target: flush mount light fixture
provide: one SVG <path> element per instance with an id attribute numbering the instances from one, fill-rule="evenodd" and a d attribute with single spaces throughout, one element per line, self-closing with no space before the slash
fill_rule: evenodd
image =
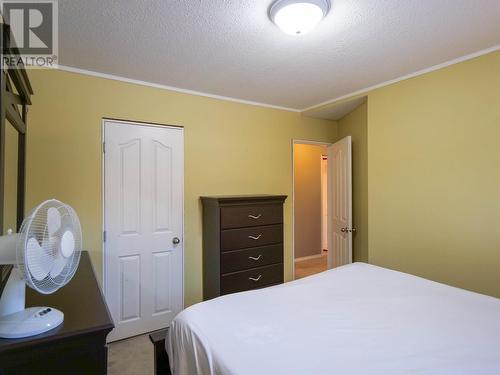
<path id="1" fill-rule="evenodd" d="M 269 9 L 269 18 L 284 32 L 293 35 L 300 35 L 305 34 L 314 29 L 319 22 L 326 16 L 330 8 L 330 4 L 329 0 L 276 0 Z"/>

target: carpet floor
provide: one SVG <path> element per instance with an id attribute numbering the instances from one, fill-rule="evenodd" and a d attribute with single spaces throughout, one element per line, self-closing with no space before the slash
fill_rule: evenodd
<path id="1" fill-rule="evenodd" d="M 154 375 L 154 350 L 153 345 L 149 340 L 148 334 L 131 338 L 111 343 L 108 346 L 108 375 Z"/>

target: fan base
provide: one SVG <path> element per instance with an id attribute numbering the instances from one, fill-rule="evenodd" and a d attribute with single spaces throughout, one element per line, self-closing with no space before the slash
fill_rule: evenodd
<path id="1" fill-rule="evenodd" d="M 48 307 L 31 307 L 18 312 L 3 316 L 0 316 L 0 338 L 22 338 L 37 335 L 53 329 L 59 326 L 64 321 L 64 314 L 60 311 L 56 309 Z"/>

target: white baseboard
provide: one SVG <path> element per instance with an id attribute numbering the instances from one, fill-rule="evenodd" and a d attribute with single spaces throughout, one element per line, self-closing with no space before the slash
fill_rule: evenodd
<path id="1" fill-rule="evenodd" d="M 326 258 L 327 254 L 326 252 L 322 252 L 321 254 L 314 255 L 297 258 L 293 261 L 297 262 L 309 260 L 323 257 L 325 256 Z"/>

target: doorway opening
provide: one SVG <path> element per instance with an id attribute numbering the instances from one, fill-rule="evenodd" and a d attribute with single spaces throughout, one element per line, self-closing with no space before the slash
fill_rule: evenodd
<path id="1" fill-rule="evenodd" d="M 293 146 L 294 204 L 294 278 L 298 279 L 327 270 L 328 265 L 328 159 L 327 154 L 329 143 L 323 143 L 304 141 L 294 141 Z"/>
<path id="2" fill-rule="evenodd" d="M 297 279 L 322 272 L 328 269 L 344 265 L 352 262 L 352 243 L 353 233 L 356 229 L 352 227 L 352 136 L 347 136 L 332 144 L 308 141 L 293 141 L 293 230 L 294 278 Z"/>

